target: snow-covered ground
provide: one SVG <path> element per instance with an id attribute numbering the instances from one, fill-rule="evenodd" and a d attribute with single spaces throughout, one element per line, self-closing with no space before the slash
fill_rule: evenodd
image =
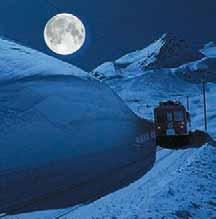
<path id="1" fill-rule="evenodd" d="M 63 218 L 67 219 L 78 218 L 88 219 L 99 218 L 126 218 L 130 219 L 139 218 L 201 218 L 199 219 L 216 217 L 216 149 L 207 144 L 205 147 L 198 149 L 190 149 L 183 151 L 162 151 L 158 153 L 157 162 L 152 170 L 140 180 L 132 184 L 128 187 L 101 199 L 91 204 L 77 209 L 73 212 Z"/>
<path id="2" fill-rule="evenodd" d="M 206 145 L 199 149 L 189 149 L 176 151 L 166 150 L 158 151 L 156 163 L 152 170 L 139 180 L 127 187 L 121 190 L 100 199 L 88 205 L 54 211 L 38 212 L 13 216 L 5 217 L 7 219 L 52 219 L 56 218 L 69 219 L 105 219 L 122 218 L 126 219 L 151 218 L 185 218 L 183 219 L 192 218 L 201 219 L 205 218 L 212 219 L 216 218 L 216 149 L 210 145 Z"/>

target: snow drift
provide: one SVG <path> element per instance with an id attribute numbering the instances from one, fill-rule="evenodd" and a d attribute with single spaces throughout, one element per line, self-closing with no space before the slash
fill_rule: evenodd
<path id="1" fill-rule="evenodd" d="M 103 173 L 102 181 L 109 177 L 105 182 L 113 183 L 108 173 L 137 160 L 144 161 L 148 152 L 148 161 L 151 156 L 153 160 L 142 167 L 146 170 L 151 166 L 154 160 L 154 146 L 153 142 L 146 144 L 145 153 L 139 151 L 132 145 L 135 143 L 136 137 L 152 129 L 152 123 L 145 120 L 140 120 L 109 87 L 89 77 L 87 73 L 75 67 L 57 60 L 38 52 L 16 44 L 7 40 L 0 40 L 1 52 L 0 66 L 2 71 L 0 78 L 0 146 L 0 185 L 1 189 L 0 204 L 0 213 L 15 209 L 19 209 L 34 198 L 46 197 L 47 193 L 60 190 L 63 195 L 62 190 L 81 184 Z M 55 203 L 54 206 L 46 206 L 46 209 L 62 207 Z M 76 204 L 77 195 L 71 194 L 74 199 Z M 60 199 L 60 205 L 65 205 L 65 201 Z"/>

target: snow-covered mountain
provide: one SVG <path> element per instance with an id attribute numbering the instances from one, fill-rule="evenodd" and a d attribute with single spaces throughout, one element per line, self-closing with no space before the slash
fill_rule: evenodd
<path id="1" fill-rule="evenodd" d="M 104 71 L 107 84 L 93 79 L 85 72 L 75 67 L 6 40 L 0 40 L 2 53 L 0 63 L 2 73 L 0 77 L 1 84 L 0 89 L 0 143 L 1 147 L 0 160 L 0 177 L 0 187 L 4 188 L 0 198 L 0 213 L 4 213 L 12 203 L 16 207 L 37 195 L 41 196 L 54 190 L 60 185 L 75 186 L 92 177 L 92 173 L 96 175 L 104 174 L 110 177 L 108 172 L 104 172 L 105 169 L 115 168 L 121 165 L 126 165 L 139 157 L 144 162 L 144 154 L 131 147 L 135 139 L 140 132 L 140 119 L 128 109 L 121 99 L 107 86 L 108 85 L 126 102 L 131 109 L 141 117 L 153 118 L 152 114 L 154 106 L 164 99 L 180 99 L 185 104 L 186 96 L 190 96 L 190 106 L 193 128 L 202 128 L 202 119 L 203 109 L 200 82 L 204 75 L 209 83 L 207 89 L 209 128 L 211 134 L 215 134 L 216 114 L 215 115 L 216 103 L 215 57 L 202 57 L 195 60 L 187 59 L 186 63 L 179 62 L 179 66 L 170 68 L 161 67 L 159 61 L 155 60 L 148 65 L 155 63 L 155 67 L 143 68 L 142 57 L 138 60 L 134 53 L 133 61 L 126 66 L 118 61 L 107 63 L 99 67 L 99 71 Z M 182 152 L 172 158 L 168 166 L 172 168 L 173 161 L 177 161 L 178 165 L 182 167 L 183 158 L 179 159 L 186 153 Z M 142 130 L 151 126 L 150 122 L 143 120 L 145 126 Z M 129 66 L 136 66 L 137 71 L 128 71 Z M 36 179 L 43 179 L 43 186 Z M 139 189 L 134 200 L 141 194 Z M 202 51 L 205 55 L 209 47 Z M 186 185 L 190 180 L 186 181 L 181 185 Z M 64 208 L 59 205 L 55 208 Z"/>
<path id="2" fill-rule="evenodd" d="M 211 42 L 207 43 L 201 51 L 205 56 L 210 57 L 216 57 L 216 43 L 214 42 Z"/>
<path id="3" fill-rule="evenodd" d="M 193 83 L 199 83 L 203 81 L 203 80 L 216 83 L 216 55 L 215 57 L 211 56 L 213 57 L 206 57 L 200 60 L 197 60 L 197 61 L 185 64 L 173 70 L 179 77 L 185 80 L 187 80 Z M 216 48 L 214 50 L 216 53 Z"/>
<path id="4" fill-rule="evenodd" d="M 212 100 L 209 104 L 209 115 L 211 118 L 215 118 L 214 108 L 216 104 L 214 100 L 216 91 L 216 49 L 213 43 L 211 43 L 200 51 L 197 47 L 197 50 L 190 45 L 187 45 L 185 41 L 174 39 L 169 35 L 163 35 L 161 38 L 142 50 L 126 55 L 116 61 L 103 64 L 94 70 L 94 75 L 101 79 L 111 87 L 128 105 L 135 113 L 142 117 L 153 118 L 153 109 L 161 100 L 176 99 L 186 103 L 186 96 L 190 96 L 191 110 L 191 114 L 193 111 L 193 117 L 194 121 L 199 119 L 202 112 L 202 91 L 200 83 L 204 80 L 211 83 L 208 86 L 208 97 Z M 200 121 L 200 128 L 202 125 L 202 121 Z"/>
<path id="5" fill-rule="evenodd" d="M 175 36 L 171 34 L 164 34 L 161 38 L 157 40 L 145 48 L 141 50 L 130 53 L 124 56 L 113 62 L 108 62 L 100 66 L 93 71 L 94 76 L 98 77 L 100 79 L 107 79 L 119 77 L 125 77 L 129 75 L 133 77 L 143 73 L 144 71 L 153 69 L 170 68 L 174 68 L 186 63 L 194 61 L 202 58 L 203 54 L 196 48 L 191 44 L 183 40 L 180 40 Z"/>

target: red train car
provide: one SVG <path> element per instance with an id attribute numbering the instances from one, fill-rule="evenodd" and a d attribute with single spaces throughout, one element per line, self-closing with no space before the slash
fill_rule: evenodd
<path id="1" fill-rule="evenodd" d="M 187 145 L 189 142 L 189 130 L 188 126 L 190 119 L 189 114 L 185 108 L 180 102 L 174 101 L 169 101 L 165 102 L 161 102 L 158 107 L 155 108 L 154 113 L 155 120 L 156 138 L 157 144 L 161 146 L 171 147 L 175 147 Z"/>

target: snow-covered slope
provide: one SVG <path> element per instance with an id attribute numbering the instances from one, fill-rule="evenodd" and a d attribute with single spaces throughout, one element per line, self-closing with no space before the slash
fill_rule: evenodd
<path id="1" fill-rule="evenodd" d="M 134 53 L 129 54 L 123 57 L 116 61 L 116 63 L 121 65 L 124 64 L 130 65 L 126 68 L 129 70 L 135 69 L 136 67 L 141 66 L 143 70 L 147 69 L 164 68 L 178 67 L 178 66 L 187 62 L 193 61 L 198 59 L 203 56 L 190 44 L 183 40 L 176 39 L 178 38 L 172 34 L 164 34 L 161 38 L 142 50 Z"/>
<path id="2" fill-rule="evenodd" d="M 4 39 L 0 38 L 0 68 L 1 66 L 0 75 L 0 81 L 4 80 L 8 80 L 20 78 L 28 76 L 47 75 L 53 74 L 66 75 L 72 75 L 77 76 L 83 78 L 90 78 L 89 74 L 82 70 L 70 64 L 66 63 L 37 51 L 20 45 L 14 42 Z"/>
<path id="3" fill-rule="evenodd" d="M 105 79 L 110 79 L 110 77 L 117 76 L 125 77 L 129 76 L 133 77 L 143 73 L 143 71 L 152 69 L 171 68 L 177 67 L 188 62 L 191 62 L 202 58 L 203 54 L 196 49 L 193 45 L 186 42 L 187 41 L 177 39 L 174 35 L 170 34 L 164 34 L 160 39 L 154 42 L 142 50 L 136 51 L 128 54 L 115 61 L 104 64 L 100 66 L 93 71 L 93 74 L 100 78 Z M 112 70 L 110 75 L 110 69 Z"/>
<path id="4" fill-rule="evenodd" d="M 100 79 L 98 80 L 108 79 L 106 78 L 111 79 L 112 79 L 120 77 L 121 79 L 122 75 L 121 77 L 121 72 L 119 71 L 118 70 L 115 64 L 116 63 L 111 62 L 107 62 L 103 64 L 96 68 L 92 73 L 94 77 Z"/>
<path id="5" fill-rule="evenodd" d="M 201 51 L 205 56 L 210 57 L 216 57 L 216 43 L 212 42 L 211 42 L 207 44 L 206 44 L 202 50 Z"/>
<path id="6" fill-rule="evenodd" d="M 190 81 L 193 83 L 199 83 L 203 81 L 204 80 L 210 82 L 215 82 L 216 84 L 216 56 L 214 57 L 206 57 L 200 60 L 193 62 L 185 64 L 173 70 L 180 78 Z"/>
<path id="7" fill-rule="evenodd" d="M 179 99 L 178 95 L 181 95 L 181 101 L 185 101 L 187 95 L 192 96 L 195 94 L 201 94 L 200 86 L 183 80 L 178 77 L 175 72 L 170 69 L 165 69 L 163 70 L 153 70 L 146 72 L 140 76 L 123 80 L 111 80 L 107 81 L 108 85 L 112 87 L 112 89 L 116 91 L 121 98 L 125 101 L 132 110 L 140 116 L 149 118 L 153 119 L 153 111 L 155 106 L 161 101 L 169 99 Z M 185 95 L 185 99 L 183 98 Z"/>

